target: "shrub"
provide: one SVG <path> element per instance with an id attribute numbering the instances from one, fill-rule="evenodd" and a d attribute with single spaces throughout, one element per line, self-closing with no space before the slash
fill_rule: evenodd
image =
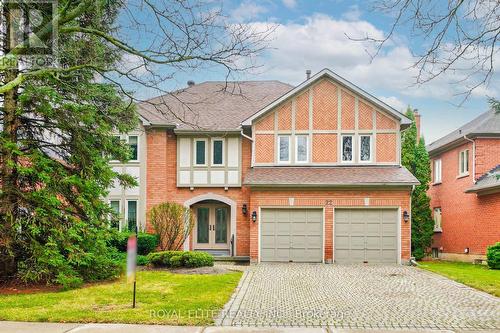
<path id="1" fill-rule="evenodd" d="M 147 256 L 143 255 L 137 255 L 137 257 L 136 261 L 138 266 L 145 266 L 149 264 L 149 261 Z"/>
<path id="2" fill-rule="evenodd" d="M 488 266 L 492 269 L 500 269 L 500 242 L 495 243 L 497 244 L 488 247 L 487 252 L 487 262 Z"/>
<path id="3" fill-rule="evenodd" d="M 83 284 L 83 279 L 77 276 L 69 276 L 63 273 L 59 273 L 55 279 L 55 283 L 59 284 L 63 287 L 62 288 L 64 291 L 81 287 Z"/>
<path id="4" fill-rule="evenodd" d="M 209 254 L 204 252 L 192 251 L 163 251 L 159 252 L 154 252 L 150 253 L 147 257 L 152 266 L 159 267 L 188 267 L 192 268 L 194 267 L 213 266 L 214 263 L 213 256 Z"/>
<path id="5" fill-rule="evenodd" d="M 414 256 L 416 260 L 420 260 L 424 258 L 425 254 L 423 250 L 424 249 L 418 248 L 412 251 L 413 258 Z"/>
<path id="6" fill-rule="evenodd" d="M 154 234 L 142 233 L 138 233 L 137 238 L 137 250 L 139 255 L 146 255 L 155 250 L 158 245 L 158 236 Z M 128 239 L 132 233 L 126 232 L 118 232 L 110 239 L 109 245 L 115 248 L 121 252 L 126 252 Z"/>
<path id="7" fill-rule="evenodd" d="M 183 256 L 181 255 L 175 255 L 170 258 L 170 267 L 181 267 L 183 263 Z"/>
<path id="8" fill-rule="evenodd" d="M 213 256 L 205 252 L 201 252 L 189 251 L 190 252 L 185 252 L 183 255 L 183 266 L 186 267 L 194 267 L 213 266 L 214 262 Z"/>
<path id="9" fill-rule="evenodd" d="M 155 231 L 159 238 L 159 248 L 161 251 L 172 250 L 178 250 L 182 248 L 182 246 L 189 235 L 194 225 L 194 220 L 190 210 L 182 205 L 176 203 L 166 202 L 153 207 L 149 213 L 151 223 Z"/>

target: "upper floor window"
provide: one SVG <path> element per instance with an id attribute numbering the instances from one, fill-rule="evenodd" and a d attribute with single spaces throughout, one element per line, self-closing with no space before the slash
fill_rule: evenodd
<path id="1" fill-rule="evenodd" d="M 342 138 L 342 161 L 345 162 L 349 162 L 353 161 L 353 136 L 351 135 L 343 135 Z"/>
<path id="2" fill-rule="evenodd" d="M 194 161 L 195 159 L 195 165 L 199 165 L 197 166 L 203 165 L 201 166 L 206 165 L 206 148 L 207 150 L 206 144 L 206 140 L 202 139 L 198 140 L 195 140 L 195 150 L 194 152 L 195 156 Z"/>
<path id="3" fill-rule="evenodd" d="M 308 136 L 306 135 L 300 135 L 296 136 L 296 161 L 300 163 L 307 163 L 308 161 Z"/>
<path id="4" fill-rule="evenodd" d="M 468 150 L 464 150 L 459 153 L 459 174 L 460 176 L 464 175 L 468 175 L 469 171 L 469 150 L 467 149 Z"/>
<path id="5" fill-rule="evenodd" d="M 441 159 L 436 159 L 438 160 L 434 160 L 434 174 L 433 172 L 434 179 L 434 184 L 441 183 L 442 179 L 442 164 Z"/>
<path id="6" fill-rule="evenodd" d="M 130 148 L 130 160 L 133 161 L 137 161 L 138 159 L 138 136 L 129 136 L 128 139 L 128 144 Z"/>
<path id="7" fill-rule="evenodd" d="M 212 141 L 212 165 L 223 165 L 224 163 L 223 153 L 224 149 L 224 141 L 221 139 L 215 139 L 213 140 Z"/>
<path id="8" fill-rule="evenodd" d="M 279 158 L 279 162 L 282 163 L 286 163 L 290 162 L 290 136 L 286 135 L 288 136 L 279 136 L 278 139 L 278 143 L 279 151 L 278 149 Z"/>
<path id="9" fill-rule="evenodd" d="M 371 137 L 370 135 L 361 135 L 360 137 L 359 158 L 361 162 L 370 162 L 372 159 Z"/>
<path id="10" fill-rule="evenodd" d="M 442 231 L 441 220 L 441 208 L 434 208 L 434 231 L 440 232 Z"/>

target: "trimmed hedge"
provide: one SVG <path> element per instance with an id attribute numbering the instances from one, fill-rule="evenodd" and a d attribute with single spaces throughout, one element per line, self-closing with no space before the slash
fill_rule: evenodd
<path id="1" fill-rule="evenodd" d="M 157 252 L 150 253 L 147 257 L 151 265 L 155 267 L 188 267 L 190 268 L 208 266 L 213 266 L 214 262 L 213 256 L 205 252 L 193 251 L 163 251 Z"/>
<path id="2" fill-rule="evenodd" d="M 158 245 L 159 241 L 158 236 L 154 234 L 142 233 L 138 233 L 137 238 L 137 251 L 139 255 L 146 255 L 154 251 Z M 127 252 L 127 243 L 129 236 L 132 234 L 128 232 L 118 232 L 110 241 L 109 245 L 115 247 L 118 251 L 123 252 Z"/>
<path id="3" fill-rule="evenodd" d="M 500 269 L 500 242 L 495 243 L 497 244 L 488 247 L 487 252 L 487 262 L 488 266 L 492 269 Z"/>

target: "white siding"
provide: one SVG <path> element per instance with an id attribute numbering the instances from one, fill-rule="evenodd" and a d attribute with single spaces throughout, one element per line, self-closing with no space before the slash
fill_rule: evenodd
<path id="1" fill-rule="evenodd" d="M 179 146 L 180 166 L 183 167 L 189 167 L 191 162 L 191 139 L 189 138 L 181 138 L 179 141 Z"/>

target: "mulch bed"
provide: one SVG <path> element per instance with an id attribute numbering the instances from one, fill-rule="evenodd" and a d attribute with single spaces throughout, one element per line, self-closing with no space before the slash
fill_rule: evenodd
<path id="1" fill-rule="evenodd" d="M 0 281 L 0 295 L 25 294 L 37 293 L 44 292 L 54 292 L 62 290 L 61 286 L 48 285 L 43 283 L 37 284 L 27 284 L 19 280 L 10 280 L 8 281 Z"/>

